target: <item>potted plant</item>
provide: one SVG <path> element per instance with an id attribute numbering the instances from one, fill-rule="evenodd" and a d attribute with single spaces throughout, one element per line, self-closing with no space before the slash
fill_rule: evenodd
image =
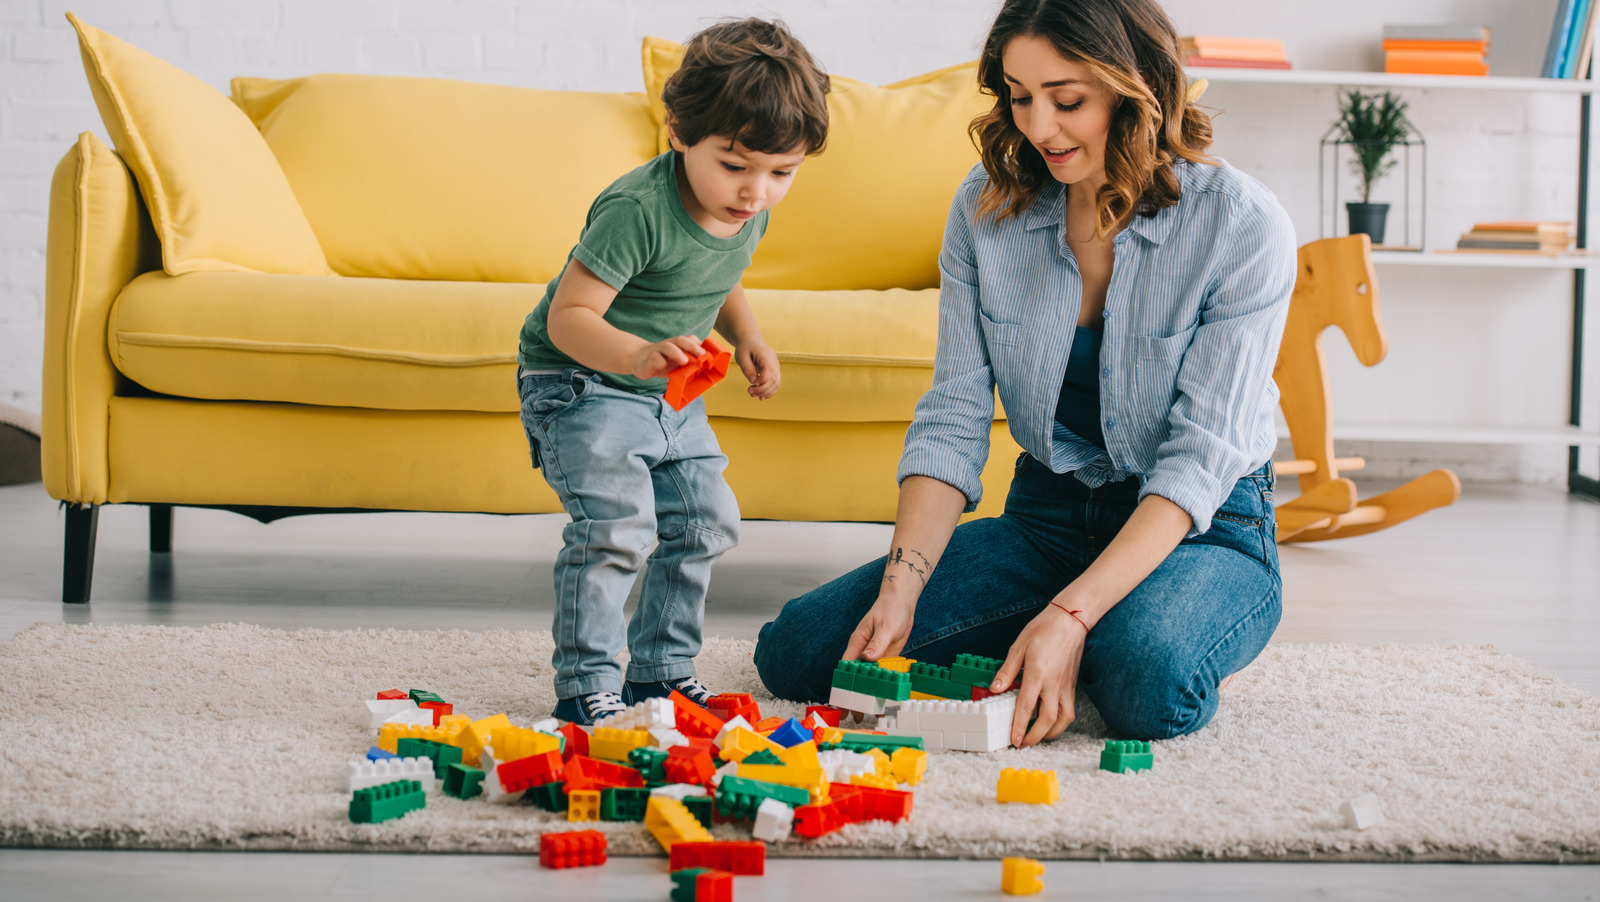
<path id="1" fill-rule="evenodd" d="M 1340 119 L 1335 123 L 1343 142 L 1350 145 L 1353 153 L 1351 168 L 1362 184 L 1362 201 L 1346 203 L 1350 234 L 1369 234 L 1373 244 L 1382 244 L 1389 204 L 1370 202 L 1372 187 L 1397 164 L 1395 149 L 1410 137 L 1411 129 L 1405 116 L 1406 102 L 1391 91 L 1375 94 L 1366 94 L 1350 89 L 1340 100 Z"/>

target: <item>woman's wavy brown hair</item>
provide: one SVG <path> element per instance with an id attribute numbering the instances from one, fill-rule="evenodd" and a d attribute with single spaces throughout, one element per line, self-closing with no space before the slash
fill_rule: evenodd
<path id="1" fill-rule="evenodd" d="M 1212 141 L 1211 118 L 1188 99 L 1188 80 L 1180 61 L 1175 30 L 1156 0 L 1006 0 L 985 42 L 978 73 L 981 91 L 996 98 L 993 108 L 970 123 L 969 130 L 990 179 L 980 197 L 978 215 L 1002 219 L 1026 212 L 1053 178 L 1041 154 L 1015 124 L 1002 58 L 1006 47 L 1015 37 L 1032 35 L 1047 39 L 1061 56 L 1085 67 L 1116 96 L 1105 153 L 1106 182 L 1098 191 L 1096 234 L 1103 237 L 1131 211 L 1145 216 L 1177 203 L 1181 190 L 1173 167 L 1177 158 L 1199 163 L 1216 163 L 1203 152 Z"/>

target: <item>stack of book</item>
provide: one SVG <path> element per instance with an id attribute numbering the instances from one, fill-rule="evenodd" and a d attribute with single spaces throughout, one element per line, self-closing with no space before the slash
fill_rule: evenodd
<path id="1" fill-rule="evenodd" d="M 1567 251 L 1572 242 L 1570 222 L 1519 221 L 1476 223 L 1470 232 L 1463 233 L 1458 243 L 1458 251 L 1484 251 L 1557 255 Z"/>
<path id="2" fill-rule="evenodd" d="M 1386 73 L 1484 76 L 1488 74 L 1489 29 L 1483 26 L 1469 25 L 1385 25 L 1383 31 Z"/>
<path id="3" fill-rule="evenodd" d="M 1552 78 L 1587 78 L 1593 50 L 1597 9 L 1600 9 L 1600 0 L 1558 0 L 1541 75 Z"/>
<path id="4" fill-rule="evenodd" d="M 1291 69 L 1282 40 L 1276 40 L 1199 35 L 1180 38 L 1180 53 L 1186 66 L 1193 67 L 1283 69 Z"/>

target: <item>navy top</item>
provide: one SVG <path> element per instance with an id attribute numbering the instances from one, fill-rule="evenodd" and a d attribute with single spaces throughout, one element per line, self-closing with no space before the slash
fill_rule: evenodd
<path id="1" fill-rule="evenodd" d="M 1083 439 L 1102 449 L 1106 447 L 1104 435 L 1100 422 L 1099 363 L 1103 332 L 1098 330 L 1077 326 L 1067 362 L 1064 379 L 1055 412 L 1055 421 Z"/>

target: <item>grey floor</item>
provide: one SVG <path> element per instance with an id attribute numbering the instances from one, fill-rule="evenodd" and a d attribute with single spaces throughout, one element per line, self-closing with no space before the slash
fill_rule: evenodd
<path id="1" fill-rule="evenodd" d="M 221 512 L 179 509 L 174 555 L 148 554 L 144 508 L 107 507 L 101 517 L 93 604 L 81 608 L 59 605 L 62 514 L 39 485 L 0 488 L 0 641 L 38 621 L 194 625 L 237 620 L 282 628 L 548 628 L 550 606 L 549 570 L 562 524 L 560 517 L 394 514 L 303 517 L 266 525 Z M 1342 542 L 1284 548 L 1285 615 L 1275 642 L 1390 642 L 1488 643 L 1534 662 L 1593 694 L 1600 687 L 1600 505 L 1573 499 L 1555 487 L 1469 485 L 1460 504 L 1390 531 Z M 166 853 L 0 850 L 0 899 L 432 898 L 665 899 L 670 888 L 661 859 L 618 859 L 602 869 L 551 873 L 517 856 Z M 1106 897 L 1196 899 L 1600 899 L 1600 868 L 1574 866 L 1052 862 L 1041 898 Z M 889 529 L 882 525 L 749 522 L 742 545 L 720 563 L 708 607 L 707 634 L 750 637 L 783 601 L 883 552 Z M 739 878 L 738 900 L 954 898 L 998 898 L 998 862 L 773 860 L 767 878 Z"/>

